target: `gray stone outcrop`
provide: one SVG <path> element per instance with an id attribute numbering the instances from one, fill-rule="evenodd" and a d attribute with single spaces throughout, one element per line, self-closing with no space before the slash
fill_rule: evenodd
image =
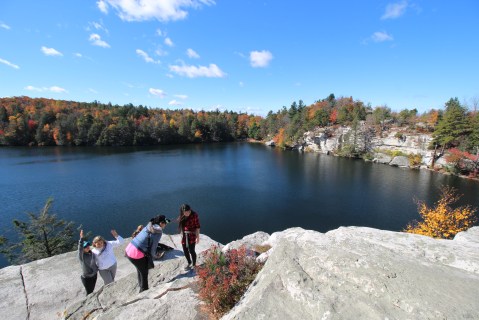
<path id="1" fill-rule="evenodd" d="M 355 145 L 355 149 L 364 152 L 368 152 L 374 155 L 373 162 L 403 167 L 409 167 L 409 162 L 401 158 L 395 160 L 390 154 L 397 153 L 405 155 L 418 155 L 423 159 L 417 166 L 426 168 L 431 166 L 434 151 L 428 149 L 433 140 L 432 134 L 414 133 L 403 133 L 396 129 L 383 132 L 382 136 L 378 136 L 371 127 L 362 121 L 354 131 L 351 127 L 337 126 L 339 127 L 316 128 L 315 130 L 305 133 L 302 139 L 304 150 L 327 154 L 337 154 L 344 147 L 348 145 Z M 442 167 L 446 164 L 439 157 L 435 163 L 438 168 Z"/>
<path id="2" fill-rule="evenodd" d="M 0 310 L 9 315 L 9 319 L 15 319 L 48 320 L 65 318 L 68 314 L 70 319 L 81 318 L 79 314 L 84 314 L 100 306 L 114 305 L 130 301 L 132 296 L 136 298 L 138 290 L 137 285 L 136 269 L 124 256 L 124 250 L 130 239 L 126 239 L 125 244 L 114 249 L 118 264 L 115 282 L 103 287 L 103 281 L 99 275 L 94 292 L 85 300 L 85 293 L 80 278 L 81 270 L 78 260 L 76 251 L 59 255 L 53 257 L 35 261 L 19 266 L 12 266 L 0 269 Z M 159 266 L 165 263 L 172 269 L 178 269 L 169 273 L 176 275 L 180 274 L 186 262 L 183 257 L 179 235 L 167 236 L 163 235 L 161 242 L 175 249 L 168 251 L 160 261 L 155 261 L 156 266 L 151 273 L 151 278 L 162 278 Z M 201 240 L 197 247 L 197 252 L 202 252 L 217 242 L 202 234 Z M 174 262 L 172 267 L 170 260 Z M 100 311 L 96 311 L 97 316 Z"/>
<path id="3" fill-rule="evenodd" d="M 459 235 L 453 240 L 438 240 L 422 236 L 360 227 L 343 227 L 324 234 L 298 228 L 290 229 L 271 236 L 270 243 L 273 247 L 267 254 L 268 260 L 242 299 L 231 312 L 224 316 L 223 320 L 232 319 L 479 319 L 478 289 L 479 285 L 479 226 Z"/>
<path id="4" fill-rule="evenodd" d="M 479 306 L 477 302 L 479 283 L 479 226 L 460 233 L 452 240 L 439 240 L 417 235 L 359 227 L 343 227 L 326 233 L 294 228 L 269 235 L 263 232 L 258 232 L 228 244 L 225 248 L 237 248 L 244 245 L 250 248 L 260 245 L 271 248 L 257 258 L 266 263 L 239 303 L 222 319 L 479 319 Z M 121 248 L 117 253 L 119 272 L 115 282 L 102 287 L 102 279 L 98 280 L 96 291 L 85 298 L 79 275 L 80 270 L 74 252 L 22 265 L 0 269 L 0 306 L 7 319 L 161 319 L 208 319 L 197 296 L 196 277 L 193 271 L 183 272 L 185 262 L 177 234 L 170 243 L 169 237 L 163 237 L 161 242 L 176 248 L 167 253 L 149 273 L 150 290 L 138 293 L 136 269 L 121 255 Z M 203 234 L 197 252 L 205 251 L 217 243 Z"/>

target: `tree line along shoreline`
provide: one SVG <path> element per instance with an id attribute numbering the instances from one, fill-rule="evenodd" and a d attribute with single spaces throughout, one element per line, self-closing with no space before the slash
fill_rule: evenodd
<path id="1" fill-rule="evenodd" d="M 42 98 L 18 97 L 0 98 L 0 146 L 147 146 L 197 143 L 246 141 L 274 141 L 276 146 L 287 148 L 303 143 L 304 133 L 319 128 L 346 126 L 356 129 L 360 121 L 369 134 L 381 136 L 392 127 L 398 128 L 402 133 L 424 133 L 431 134 L 433 139 L 429 149 L 438 151 L 438 156 L 447 155 L 446 159 L 450 164 L 450 173 L 469 176 L 476 179 L 479 168 L 479 124 L 478 99 L 473 99 L 469 105 L 453 98 L 446 102 L 443 109 L 432 109 L 421 114 L 415 109 L 406 109 L 396 112 L 385 106 L 373 107 L 351 97 L 336 97 L 332 94 L 307 106 L 300 100 L 275 112 L 271 111 L 264 117 L 240 112 L 214 110 L 210 111 L 185 109 L 163 109 L 127 104 L 122 106 L 102 103 L 96 101 L 89 103 Z M 343 156 L 366 158 L 369 151 L 358 148 L 353 143 L 342 147 L 336 154 Z"/>

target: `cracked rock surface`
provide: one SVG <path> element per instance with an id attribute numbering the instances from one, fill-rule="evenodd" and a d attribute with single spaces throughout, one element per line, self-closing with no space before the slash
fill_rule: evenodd
<path id="1" fill-rule="evenodd" d="M 417 235 L 359 227 L 342 227 L 326 233 L 294 228 L 269 235 L 259 232 L 230 243 L 229 247 L 238 247 L 243 243 L 250 247 L 256 244 L 270 245 L 271 249 L 257 258 L 267 262 L 241 300 L 223 319 L 432 319 L 479 319 L 479 226 L 457 235 L 454 240 L 439 240 Z M 170 251 L 156 265 L 149 275 L 150 290 L 138 293 L 136 269 L 123 256 L 121 247 L 117 253 L 119 267 L 116 281 L 104 287 L 100 277 L 94 293 L 85 298 L 79 277 L 80 269 L 74 252 L 20 266 L 14 266 L 0 269 L 0 306 L 5 319 L 178 319 L 208 320 L 207 316 L 199 310 L 201 305 L 194 288 L 195 276 L 194 271 L 184 272 L 185 260 L 180 247 Z M 203 235 L 197 252 L 204 251 L 217 242 Z M 179 243 L 179 236 L 173 236 L 175 243 Z"/>

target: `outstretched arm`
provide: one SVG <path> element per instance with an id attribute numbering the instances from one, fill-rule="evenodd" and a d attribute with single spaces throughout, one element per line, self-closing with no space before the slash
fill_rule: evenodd
<path id="1" fill-rule="evenodd" d="M 117 233 L 115 229 L 112 229 L 111 232 L 112 236 L 117 240 L 113 241 L 107 241 L 110 243 L 114 246 L 118 246 L 122 244 L 124 241 L 124 239 Z"/>

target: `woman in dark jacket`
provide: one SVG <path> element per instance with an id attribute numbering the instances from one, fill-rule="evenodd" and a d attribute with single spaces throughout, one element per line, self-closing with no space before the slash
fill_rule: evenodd
<path id="1" fill-rule="evenodd" d="M 182 236 L 181 242 L 183 249 L 188 264 L 185 268 L 185 272 L 195 267 L 196 265 L 197 256 L 195 250 L 195 245 L 199 243 L 200 228 L 200 224 L 198 215 L 195 211 L 191 210 L 191 207 L 187 204 L 183 204 L 180 208 L 180 214 L 178 219 L 179 223 L 179 231 Z"/>
<path id="2" fill-rule="evenodd" d="M 83 235 L 83 230 L 80 230 L 80 239 L 78 245 L 78 256 L 82 270 L 81 280 L 84 287 L 87 295 L 93 292 L 96 284 L 97 277 L 97 273 L 98 269 L 96 264 L 95 257 L 92 252 L 90 247 L 90 243 L 84 240 Z"/>
<path id="3" fill-rule="evenodd" d="M 126 255 L 130 262 L 134 265 L 137 270 L 138 282 L 140 288 L 140 292 L 148 290 L 148 259 L 145 254 L 149 251 L 152 257 L 155 256 L 157 247 L 162 235 L 163 230 L 170 221 L 162 214 L 151 219 L 147 226 L 142 229 L 131 241 L 128 245 L 125 250 Z"/>

